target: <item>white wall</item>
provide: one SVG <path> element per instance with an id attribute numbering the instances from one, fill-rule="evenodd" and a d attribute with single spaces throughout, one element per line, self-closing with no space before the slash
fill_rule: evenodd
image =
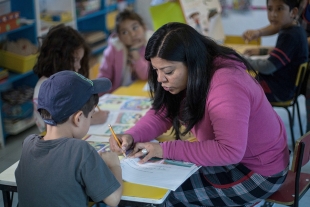
<path id="1" fill-rule="evenodd" d="M 265 26 L 269 24 L 269 22 L 267 18 L 267 14 L 266 10 L 253 10 L 251 11 L 242 13 L 233 11 L 229 11 L 227 15 L 228 16 L 222 17 L 222 21 L 225 35 L 226 34 L 235 35 L 240 35 L 245 31 L 248 29 L 257 29 Z M 272 35 L 274 36 L 267 37 L 263 37 L 262 40 L 262 45 L 273 46 L 275 45 L 276 41 L 277 35 Z"/>
<path id="2" fill-rule="evenodd" d="M 150 4 L 152 0 L 136 0 L 135 6 L 135 10 L 143 19 L 148 29 L 154 30 L 153 29 L 153 24 L 151 18 L 151 16 L 149 10 Z"/>
<path id="3" fill-rule="evenodd" d="M 252 11 L 244 12 L 228 11 L 227 16 L 222 17 L 222 21 L 224 29 L 225 34 L 236 35 L 242 35 L 242 33 L 248 29 L 255 29 L 260 28 L 269 24 L 269 22 L 267 18 L 267 14 L 266 10 L 250 10 Z M 153 25 L 151 19 L 150 13 L 149 12 L 149 8 L 151 0 L 136 0 L 135 9 L 139 15 L 141 15 L 149 29 L 153 29 Z M 262 45 L 273 46 L 276 42 L 277 35 L 272 35 L 274 36 L 266 37 L 262 38 Z M 264 0 L 253 0 L 251 4 L 258 6 L 264 6 L 267 2 Z M 228 0 L 227 3 L 230 3 L 230 0 Z"/>

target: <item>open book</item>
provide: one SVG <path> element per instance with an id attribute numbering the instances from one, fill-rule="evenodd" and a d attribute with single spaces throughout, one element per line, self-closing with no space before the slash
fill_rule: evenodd
<path id="1" fill-rule="evenodd" d="M 149 186 L 157 187 L 171 190 L 175 190 L 188 178 L 200 168 L 193 163 L 178 161 L 163 159 L 153 158 L 147 162 L 143 164 L 139 164 L 139 158 L 126 158 L 121 160 L 122 176 L 123 180 L 130 182 L 139 184 Z"/>
<path id="2" fill-rule="evenodd" d="M 101 97 L 100 97 L 98 105 L 101 110 L 109 110 L 110 112 L 107 121 L 103 124 L 95 125 L 91 125 L 87 134 L 107 136 L 111 135 L 108 125 L 111 124 L 116 134 L 121 134 L 134 125 L 151 107 L 151 103 L 150 98 L 134 96 L 125 96 L 117 95 L 107 94 Z"/>

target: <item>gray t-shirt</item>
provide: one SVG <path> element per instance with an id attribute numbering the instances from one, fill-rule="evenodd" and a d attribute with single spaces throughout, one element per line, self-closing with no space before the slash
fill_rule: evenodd
<path id="1" fill-rule="evenodd" d="M 47 207 L 66 206 L 87 206 L 88 202 L 88 195 L 93 201 L 97 202 L 104 199 L 120 187 L 119 183 L 95 149 L 85 141 L 72 138 L 63 138 L 45 141 L 38 135 L 30 135 L 24 140 L 21 158 L 15 174 L 17 184 L 19 205 L 21 207 L 32 206 L 30 207 L 43 206 Z"/>

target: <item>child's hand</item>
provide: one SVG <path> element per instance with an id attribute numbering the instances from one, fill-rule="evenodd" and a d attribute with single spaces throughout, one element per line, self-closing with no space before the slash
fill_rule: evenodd
<path id="1" fill-rule="evenodd" d="M 99 154 L 104 161 L 110 169 L 116 166 L 120 166 L 120 161 L 117 154 L 113 152 L 99 152 Z"/>
<path id="2" fill-rule="evenodd" d="M 105 123 L 108 117 L 109 113 L 109 111 L 101 110 L 99 111 L 94 111 L 96 112 L 92 115 L 91 124 L 92 125 L 101 124 Z"/>
<path id="3" fill-rule="evenodd" d="M 248 30 L 244 32 L 243 35 L 242 34 L 244 40 L 249 41 L 257 39 L 260 37 L 260 31 L 258 30 Z"/>
<path id="4" fill-rule="evenodd" d="M 130 46 L 129 49 L 130 53 L 132 51 L 140 50 L 138 49 L 141 48 L 144 44 L 145 46 L 146 40 L 145 38 L 141 38 L 141 40 L 139 37 L 139 39 L 135 41 L 135 43 Z"/>
<path id="5" fill-rule="evenodd" d="M 254 48 L 256 49 L 246 49 L 243 54 L 246 55 L 250 56 L 259 55 L 260 53 L 259 48 Z"/>
<path id="6" fill-rule="evenodd" d="M 136 61 L 136 60 L 140 59 L 140 49 L 144 44 L 145 46 L 145 39 L 144 39 L 142 40 L 141 40 L 137 43 L 133 45 L 129 48 L 129 53 L 128 57 L 130 62 Z"/>

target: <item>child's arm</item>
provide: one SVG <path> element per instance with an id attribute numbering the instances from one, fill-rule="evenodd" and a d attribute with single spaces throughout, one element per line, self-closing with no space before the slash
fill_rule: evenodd
<path id="1" fill-rule="evenodd" d="M 257 71 L 263 74 L 271 74 L 277 70 L 277 69 L 274 64 L 267 59 L 258 59 L 254 60 L 250 58 L 246 58 L 246 59 L 253 68 Z"/>
<path id="2" fill-rule="evenodd" d="M 246 55 L 251 56 L 262 55 L 266 55 L 270 54 L 270 53 L 273 49 L 273 47 L 262 47 L 258 48 L 254 48 L 246 49 L 243 54 Z"/>
<path id="3" fill-rule="evenodd" d="M 143 80 L 147 80 L 148 76 L 148 61 L 144 59 L 145 48 L 146 47 L 142 46 L 143 47 L 138 50 L 136 50 L 130 51 L 131 60 L 132 66 L 132 68 L 137 76 L 138 76 L 138 79 Z M 142 50 L 144 51 L 141 51 Z"/>
<path id="4" fill-rule="evenodd" d="M 114 57 L 113 46 L 109 45 L 108 46 L 105 50 L 104 49 L 101 65 L 100 63 L 99 72 L 97 78 L 104 77 L 110 79 L 111 81 L 113 77 L 113 73 L 114 67 L 113 68 Z"/>
<path id="5" fill-rule="evenodd" d="M 113 174 L 120 184 L 121 186 L 115 191 L 103 200 L 103 202 L 107 204 L 109 206 L 116 206 L 119 204 L 122 194 L 123 189 L 122 172 L 120 165 L 120 162 L 117 154 L 113 152 L 100 152 L 100 155 Z"/>
<path id="6" fill-rule="evenodd" d="M 245 31 L 242 35 L 245 40 L 249 41 L 257 39 L 260 37 L 265 36 L 273 35 L 279 32 L 280 28 L 276 27 L 272 25 L 268 25 L 268 26 L 255 30 L 249 30 Z"/>

